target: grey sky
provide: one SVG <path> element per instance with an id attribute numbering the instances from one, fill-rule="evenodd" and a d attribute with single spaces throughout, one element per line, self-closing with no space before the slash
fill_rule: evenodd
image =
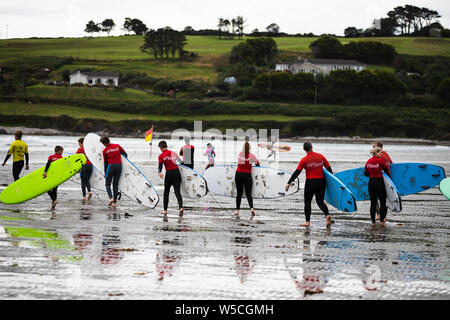
<path id="1" fill-rule="evenodd" d="M 154 29 L 167 26 L 180 30 L 189 25 L 196 29 L 216 29 L 219 17 L 231 19 L 239 15 L 245 18 L 245 33 L 257 28 L 263 32 L 270 23 L 278 23 L 281 32 L 294 33 L 306 33 L 313 32 L 314 34 L 331 33 L 342 35 L 346 27 L 367 28 L 375 18 L 385 17 L 387 12 L 395 7 L 410 4 L 438 11 L 442 17 L 439 22 L 445 27 L 450 29 L 450 6 L 447 0 L 405 0 L 401 1 L 391 0 L 374 0 L 370 1 L 358 0 L 317 0 L 313 1 L 293 0 L 229 0 L 225 1 L 207 0 L 168 0 L 164 1 L 112 0 L 32 0 L 1 0 L 0 5 L 0 38 L 49 37 L 66 37 L 87 36 L 83 29 L 89 20 L 100 22 L 107 18 L 112 18 L 117 25 L 111 35 L 125 34 L 121 28 L 125 17 L 141 19 L 149 28 Z"/>

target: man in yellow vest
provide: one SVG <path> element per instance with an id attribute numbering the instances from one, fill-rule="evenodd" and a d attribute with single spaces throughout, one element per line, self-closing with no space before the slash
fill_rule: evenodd
<path id="1" fill-rule="evenodd" d="M 24 166 L 24 157 L 26 161 L 25 168 L 29 171 L 29 162 L 28 147 L 25 142 L 21 140 L 22 136 L 22 132 L 18 129 L 15 133 L 15 141 L 11 144 L 8 152 L 2 166 L 4 166 L 12 154 L 13 156 L 13 166 L 12 168 L 14 181 L 18 180 L 21 172 Z"/>

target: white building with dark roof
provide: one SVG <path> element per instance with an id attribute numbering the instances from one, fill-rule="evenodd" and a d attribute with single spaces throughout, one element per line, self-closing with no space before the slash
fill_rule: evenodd
<path id="1" fill-rule="evenodd" d="M 358 72 L 365 69 L 366 65 L 355 60 L 326 59 L 304 59 L 300 58 L 294 62 L 285 62 L 277 63 L 275 67 L 275 71 L 288 71 L 294 73 L 302 72 L 307 73 L 317 74 L 321 73 L 324 74 L 328 74 L 332 71 L 339 70 L 354 70 Z"/>
<path id="2" fill-rule="evenodd" d="M 118 73 L 102 71 L 96 72 L 80 72 L 79 70 L 75 73 L 70 75 L 70 85 L 80 83 L 90 85 L 102 84 L 105 85 L 118 86 L 119 75 Z"/>

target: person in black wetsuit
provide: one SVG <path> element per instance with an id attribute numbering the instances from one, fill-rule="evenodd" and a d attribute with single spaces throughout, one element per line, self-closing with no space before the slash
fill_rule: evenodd
<path id="1" fill-rule="evenodd" d="M 51 155 L 48 157 L 48 161 L 44 170 L 43 177 L 43 178 L 47 178 L 47 173 L 52 162 L 62 158 L 63 148 L 62 146 L 56 146 L 54 150 L 56 154 Z M 58 187 L 56 187 L 47 192 L 50 197 L 52 201 L 52 205 L 51 210 L 54 210 L 56 206 L 57 202 L 57 191 Z"/>
<path id="2" fill-rule="evenodd" d="M 164 209 L 162 213 L 165 217 L 167 215 L 167 211 L 169 200 L 169 195 L 171 186 L 173 186 L 176 197 L 178 202 L 179 208 L 179 217 L 183 216 L 183 211 L 184 213 L 182 198 L 180 189 L 182 180 L 180 172 L 176 163 L 177 161 L 183 164 L 180 157 L 176 153 L 168 149 L 166 141 L 160 141 L 158 145 L 161 151 L 161 153 L 158 158 L 159 163 L 158 168 L 158 174 L 162 180 L 164 177 L 164 198 L 163 203 Z M 166 174 L 165 179 L 162 171 L 163 165 L 166 170 Z"/>
<path id="3" fill-rule="evenodd" d="M 305 223 L 301 226 L 310 227 L 311 203 L 314 195 L 317 204 L 326 217 L 326 227 L 330 226 L 332 222 L 328 208 L 324 202 L 326 183 L 323 170 L 323 167 L 331 173 L 333 173 L 330 165 L 326 158 L 320 153 L 313 152 L 312 144 L 309 142 L 305 142 L 303 148 L 307 155 L 301 159 L 295 171 L 289 180 L 285 187 L 286 193 L 288 190 L 290 185 L 299 175 L 304 168 L 306 172 L 306 178 L 304 190 L 304 199 Z"/>
<path id="4" fill-rule="evenodd" d="M 184 138 L 185 144 L 181 149 L 179 155 L 184 157 L 183 158 L 183 165 L 184 165 L 192 169 L 194 168 L 194 154 L 195 148 L 194 146 L 190 144 L 190 137 L 186 137 Z"/>

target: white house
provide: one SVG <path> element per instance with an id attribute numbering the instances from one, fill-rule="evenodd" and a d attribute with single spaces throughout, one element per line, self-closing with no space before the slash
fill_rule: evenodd
<path id="1" fill-rule="evenodd" d="M 78 83 L 93 85 L 99 84 L 108 85 L 118 86 L 119 73 L 101 71 L 97 72 L 80 72 L 79 70 L 75 73 L 70 75 L 70 85 Z"/>
<path id="2" fill-rule="evenodd" d="M 320 73 L 324 74 L 328 74 L 332 71 L 339 70 L 354 70 L 358 72 L 365 69 L 366 65 L 355 60 L 322 59 L 304 59 L 300 58 L 294 62 L 282 62 L 275 65 L 275 71 L 289 71 L 293 73 L 297 73 L 300 72 L 317 74 Z"/>

